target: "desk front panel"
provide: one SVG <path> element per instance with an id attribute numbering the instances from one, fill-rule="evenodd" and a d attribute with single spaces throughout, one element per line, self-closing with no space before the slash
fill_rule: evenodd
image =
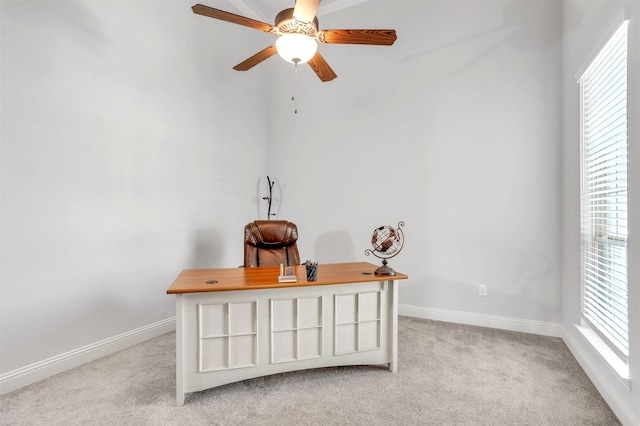
<path id="1" fill-rule="evenodd" d="M 391 280 L 329 285 L 218 292 L 177 294 L 178 386 L 178 406 L 184 401 L 184 394 L 245 379 L 289 371 L 338 365 L 387 364 L 394 371 L 397 335 L 397 281 Z"/>

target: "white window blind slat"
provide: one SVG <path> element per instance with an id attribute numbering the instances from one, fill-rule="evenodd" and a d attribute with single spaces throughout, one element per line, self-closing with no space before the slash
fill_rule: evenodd
<path id="1" fill-rule="evenodd" d="M 585 104 L 586 108 L 596 111 L 600 110 L 599 113 L 601 114 L 605 113 L 608 107 L 616 104 L 616 98 L 618 98 L 624 93 L 624 89 L 626 82 L 622 73 L 625 70 L 616 70 L 616 73 L 620 72 L 620 75 L 616 75 L 616 80 L 608 84 L 606 89 L 602 88 L 603 90 L 591 91 L 587 90 L 584 92 L 586 96 L 592 96 L 595 98 Z M 603 107 L 606 110 L 602 110 Z"/>
<path id="2" fill-rule="evenodd" d="M 591 321 L 602 325 L 606 333 L 618 338 L 618 340 L 626 334 L 626 330 L 619 327 L 615 326 L 616 322 L 607 321 L 607 317 L 609 316 L 609 311 L 605 308 L 600 307 L 589 310 L 588 312 L 592 313 L 591 317 Z"/>
<path id="3" fill-rule="evenodd" d="M 622 64 L 622 57 L 627 55 L 626 42 L 626 37 L 617 37 L 610 40 L 609 50 L 607 50 L 605 55 L 602 56 L 598 62 L 594 61 L 594 65 L 591 70 L 587 70 L 586 74 L 590 72 L 590 80 L 586 82 L 585 87 L 589 88 L 594 87 L 599 88 L 606 87 L 606 83 L 614 81 L 617 75 L 615 71 L 626 64 Z M 598 82 L 603 80 L 605 84 L 595 84 L 592 82 Z"/>
<path id="4" fill-rule="evenodd" d="M 592 322 L 601 323 L 606 332 L 618 337 L 623 337 L 627 330 L 619 326 L 620 320 L 624 318 L 624 314 L 621 310 L 617 321 L 610 321 L 611 311 L 610 307 L 603 304 L 588 304 L 587 307 L 588 312 L 592 314 L 590 319 Z M 595 297 L 590 300 L 599 300 Z"/>
<path id="5" fill-rule="evenodd" d="M 619 300 L 622 304 L 626 304 L 626 292 L 624 286 L 620 283 L 616 285 L 614 282 L 603 282 L 599 281 L 597 275 L 592 274 L 587 276 L 586 280 L 591 284 L 598 284 L 592 286 L 588 289 L 594 294 L 599 294 L 606 295 L 611 298 Z"/>
<path id="6" fill-rule="evenodd" d="M 590 292 L 592 293 L 587 293 L 587 297 L 585 303 L 586 308 L 602 319 L 606 318 L 607 314 L 612 315 L 616 318 L 617 321 L 611 321 L 610 327 L 611 329 L 624 330 L 622 326 L 626 310 L 628 310 L 628 306 L 616 299 L 612 299 L 607 303 L 603 302 L 603 294 Z"/>
<path id="7" fill-rule="evenodd" d="M 599 281 L 602 287 L 611 290 L 618 290 L 623 296 L 626 292 L 626 287 L 623 282 L 617 282 L 608 278 L 604 278 Z M 605 269 L 594 267 L 590 264 L 585 273 L 585 279 L 593 278 L 594 282 L 605 272 L 609 272 L 609 269 Z M 617 264 L 610 265 L 612 272 L 620 274 L 624 274 L 625 265 L 620 262 L 616 263 Z M 593 259 L 592 257 L 591 261 L 597 262 L 603 260 L 604 258 Z M 615 269 L 614 266 L 617 268 L 619 269 Z"/>
<path id="8" fill-rule="evenodd" d="M 617 111 L 610 111 L 610 114 L 606 117 L 602 117 L 601 122 L 595 123 L 590 127 L 584 127 L 585 134 L 594 144 L 589 150 L 600 150 L 605 147 L 615 150 L 617 147 L 615 143 L 611 144 L 612 140 L 621 143 L 624 141 L 617 141 L 622 138 L 622 131 L 626 130 L 626 118 L 624 109 Z M 623 101 L 625 97 L 621 97 L 618 101 L 619 102 Z"/>
<path id="9" fill-rule="evenodd" d="M 617 67 L 609 68 L 606 75 L 600 76 L 603 78 L 595 78 L 592 76 L 589 83 L 584 87 L 585 91 L 585 95 L 589 96 L 586 106 L 598 106 L 620 92 L 621 88 L 625 83 L 623 76 L 624 70 L 624 66 L 621 62 Z"/>
<path id="10" fill-rule="evenodd" d="M 627 175 L 627 169 L 626 164 L 620 162 L 620 158 L 617 155 L 612 158 L 602 158 L 600 162 L 592 165 L 592 169 L 596 169 L 587 173 L 587 183 L 591 184 L 596 191 L 601 188 L 604 190 L 600 193 L 608 194 L 607 193 L 615 194 L 626 190 L 626 185 L 622 178 Z M 615 182 L 618 181 L 619 186 L 615 188 L 609 188 L 608 186 L 611 182 Z M 600 195 L 595 193 L 591 195 Z"/>
<path id="11" fill-rule="evenodd" d="M 627 21 L 616 32 L 580 79 L 581 97 L 581 152 L 582 158 L 581 175 L 582 285 L 582 317 L 624 361 L 628 360 L 628 263 L 627 240 L 628 233 L 627 192 Z"/>

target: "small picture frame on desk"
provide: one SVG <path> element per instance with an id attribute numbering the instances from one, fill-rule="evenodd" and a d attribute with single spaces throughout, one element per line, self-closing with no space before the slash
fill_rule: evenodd
<path id="1" fill-rule="evenodd" d="M 281 282 L 297 282 L 297 279 L 295 273 L 295 268 L 293 267 L 288 267 L 290 266 L 284 267 L 281 263 L 280 271 L 280 275 L 278 281 Z"/>

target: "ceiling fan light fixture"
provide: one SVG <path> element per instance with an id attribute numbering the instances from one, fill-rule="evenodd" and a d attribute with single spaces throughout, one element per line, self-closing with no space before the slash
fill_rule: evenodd
<path id="1" fill-rule="evenodd" d="M 280 36 L 276 41 L 276 48 L 279 55 L 286 61 L 296 64 L 306 63 L 314 56 L 317 50 L 317 44 L 316 40 L 307 35 L 299 33 L 288 33 Z"/>

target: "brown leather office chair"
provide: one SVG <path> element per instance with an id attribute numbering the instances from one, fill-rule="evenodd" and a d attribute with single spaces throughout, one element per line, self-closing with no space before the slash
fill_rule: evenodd
<path id="1" fill-rule="evenodd" d="M 257 220 L 246 225 L 244 231 L 244 267 L 277 266 L 281 264 L 287 266 L 291 266 L 300 264 L 299 252 L 297 246 L 298 233 L 296 224 L 283 220 Z"/>

